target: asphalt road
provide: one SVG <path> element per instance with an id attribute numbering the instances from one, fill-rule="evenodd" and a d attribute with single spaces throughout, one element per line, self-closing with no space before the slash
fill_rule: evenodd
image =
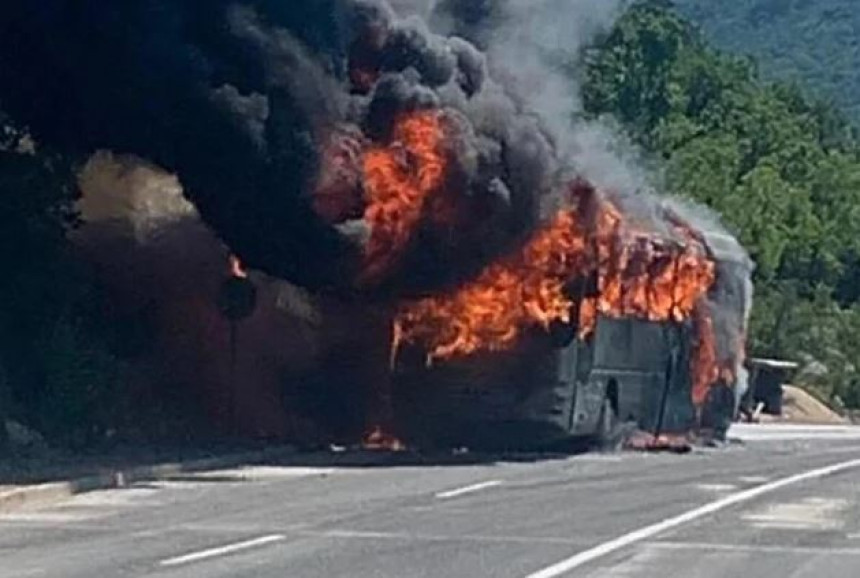
<path id="1" fill-rule="evenodd" d="M 313 467 L 279 464 L 227 471 L 79 496 L 46 509 L 23 511 L 0 517 L 0 577 L 285 577 L 472 577 L 551 578 L 555 576 L 608 577 L 759 578 L 860 577 L 860 428 L 744 427 L 733 430 L 745 442 L 686 455 L 643 455 L 516 456 L 473 463 L 405 463 L 403 458 L 379 458 L 377 465 L 350 468 L 340 458 L 327 468 L 317 456 Z"/>

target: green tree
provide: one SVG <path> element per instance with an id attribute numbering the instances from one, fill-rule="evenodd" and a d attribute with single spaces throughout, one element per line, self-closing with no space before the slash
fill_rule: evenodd
<path id="1" fill-rule="evenodd" d="M 854 367 L 860 365 L 857 308 L 860 289 L 860 151 L 853 130 L 840 113 L 827 104 L 808 99 L 797 85 L 770 84 L 759 79 L 755 62 L 722 54 L 708 46 L 696 29 L 663 0 L 637 1 L 588 55 L 584 101 L 590 115 L 616 115 L 634 142 L 664 165 L 666 192 L 707 204 L 720 213 L 757 262 L 757 300 L 750 339 L 753 352 L 824 363 L 827 375 L 816 378 L 822 391 L 853 404 L 860 398 Z"/>
<path id="2" fill-rule="evenodd" d="M 102 342 L 98 320 L 99 303 L 93 299 L 93 285 L 86 270 L 73 254 L 66 234 L 78 223 L 74 205 L 77 196 L 76 175 L 71 160 L 41 149 L 7 119 L 0 116 L 0 260 L 3 270 L 0 280 L 0 410 L 30 424 L 60 442 L 77 444 L 90 441 L 92 432 L 106 429 L 105 423 L 113 418 L 108 393 L 116 390 L 119 365 Z"/>

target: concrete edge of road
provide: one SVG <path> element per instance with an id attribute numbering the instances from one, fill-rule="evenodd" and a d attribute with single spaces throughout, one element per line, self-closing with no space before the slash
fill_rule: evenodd
<path id="1" fill-rule="evenodd" d="M 85 492 L 122 488 L 137 482 L 168 480 L 183 475 L 239 466 L 259 464 L 267 460 L 294 454 L 296 450 L 290 446 L 282 447 L 211 457 L 124 468 L 107 469 L 96 474 L 54 482 L 26 485 L 6 491 L 0 491 L 0 514 L 52 504 Z"/>

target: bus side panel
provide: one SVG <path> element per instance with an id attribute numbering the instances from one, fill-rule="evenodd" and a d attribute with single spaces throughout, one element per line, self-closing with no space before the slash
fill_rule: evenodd
<path id="1" fill-rule="evenodd" d="M 685 324 L 656 323 L 632 319 L 618 319 L 600 318 L 593 338 L 587 374 L 578 378 L 576 390 L 576 400 L 571 431 L 572 435 L 591 435 L 596 431 L 604 398 L 611 397 L 619 419 L 625 422 L 635 422 L 641 430 L 654 431 L 659 427 L 663 431 L 688 431 L 694 423 L 694 414 L 691 401 L 689 371 L 689 327 Z M 666 402 L 663 408 L 664 395 Z"/>

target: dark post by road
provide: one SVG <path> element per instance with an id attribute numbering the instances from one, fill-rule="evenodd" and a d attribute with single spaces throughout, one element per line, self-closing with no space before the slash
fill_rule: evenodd
<path id="1" fill-rule="evenodd" d="M 236 381 L 237 377 L 239 322 L 251 316 L 256 307 L 257 289 L 247 276 L 234 274 L 223 283 L 218 299 L 218 306 L 221 313 L 229 321 L 229 360 L 227 412 L 230 432 L 235 432 L 237 428 L 236 417 Z"/>

